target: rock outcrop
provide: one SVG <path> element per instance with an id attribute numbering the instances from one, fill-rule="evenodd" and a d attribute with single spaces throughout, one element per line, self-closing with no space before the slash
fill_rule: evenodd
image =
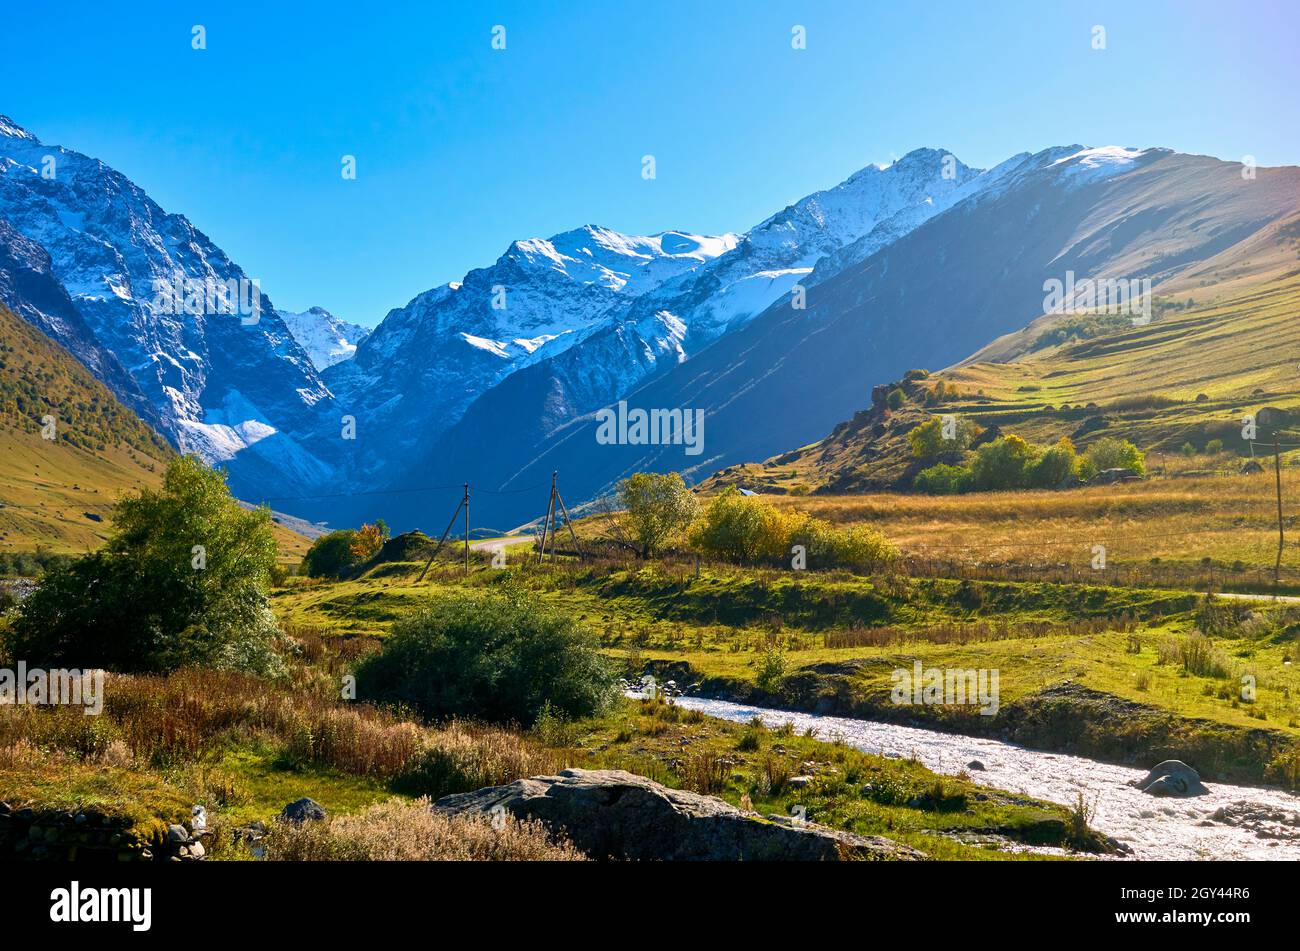
<path id="1" fill-rule="evenodd" d="M 715 797 L 673 789 L 625 771 L 566 769 L 557 775 L 527 778 L 505 785 L 440 798 L 432 807 L 439 812 L 462 815 L 507 813 L 518 818 L 539 820 L 556 832 L 563 831 L 578 848 L 595 858 L 642 860 L 920 860 L 927 856 L 912 848 L 881 837 L 866 837 L 809 824 L 781 824 L 739 809 Z"/>

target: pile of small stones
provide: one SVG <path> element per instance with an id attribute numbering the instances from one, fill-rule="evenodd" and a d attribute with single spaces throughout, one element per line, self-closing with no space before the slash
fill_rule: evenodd
<path id="1" fill-rule="evenodd" d="M 0 802 L 0 857 L 23 861 L 195 861 L 203 859 L 207 851 L 201 839 L 210 833 L 195 830 L 192 824 L 171 824 L 162 842 L 141 842 L 133 832 L 130 819 L 103 815 L 93 810 L 79 811 L 37 811 L 31 808 L 13 809 L 8 803 Z"/>

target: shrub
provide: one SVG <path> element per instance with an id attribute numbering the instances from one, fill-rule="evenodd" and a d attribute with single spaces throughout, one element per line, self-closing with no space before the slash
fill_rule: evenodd
<path id="1" fill-rule="evenodd" d="M 1128 469 L 1138 475 L 1145 475 L 1144 455 L 1133 443 L 1114 437 L 1106 437 L 1093 444 L 1085 454 L 1085 458 L 1097 472 L 1118 468 Z"/>
<path id="2" fill-rule="evenodd" d="M 810 517 L 805 517 L 795 525 L 784 549 L 788 552 L 794 544 L 805 544 L 811 566 L 822 568 L 843 568 L 865 573 L 879 571 L 886 568 L 898 558 L 898 550 L 881 532 L 865 525 L 836 526 L 826 521 Z"/>
<path id="3" fill-rule="evenodd" d="M 1224 445 L 1221 439 L 1216 438 L 1208 441 L 1205 447 L 1206 454 L 1215 455 L 1222 453 Z"/>
<path id="4" fill-rule="evenodd" d="M 600 713 L 616 695 L 615 678 L 607 660 L 599 653 L 599 639 L 574 619 L 542 605 L 527 603 L 512 591 L 505 594 L 461 594 L 394 624 L 390 635 L 380 651 L 365 658 L 356 669 L 358 695 L 366 699 L 407 705 L 429 718 L 471 716 L 498 723 L 533 724 L 547 703 L 558 716 L 579 717 Z"/>
<path id="5" fill-rule="evenodd" d="M 903 406 L 906 400 L 906 393 L 900 388 L 895 388 L 889 391 L 886 401 L 888 406 L 891 410 L 898 410 Z"/>
<path id="6" fill-rule="evenodd" d="M 917 474 L 913 484 L 917 490 L 928 494 L 947 495 L 968 491 L 973 485 L 971 469 L 961 466 L 955 466 L 941 463 L 926 469 Z"/>
<path id="7" fill-rule="evenodd" d="M 349 528 L 331 532 L 315 540 L 303 559 L 301 573 L 309 577 L 339 577 L 346 569 L 358 564 L 360 560 L 354 552 L 354 547 L 358 541 L 358 532 Z"/>
<path id="8" fill-rule="evenodd" d="M 1037 450 L 1022 438 L 1015 435 L 1007 435 L 984 445 L 979 448 L 971 465 L 973 483 L 979 490 L 1000 490 L 1021 488 L 1026 485 L 1029 469 L 1036 460 Z"/>
<path id="9" fill-rule="evenodd" d="M 751 564 L 762 558 L 772 559 L 782 557 L 788 550 L 786 543 L 793 533 L 799 517 L 778 510 L 768 502 L 742 495 L 734 488 L 728 488 L 710 501 L 701 519 L 692 530 L 691 539 L 693 545 L 711 555 L 742 564 Z"/>
<path id="10" fill-rule="evenodd" d="M 1064 437 L 1031 465 L 1028 475 L 1029 486 L 1039 488 L 1055 488 L 1078 475 L 1080 461 L 1073 444 L 1068 438 Z"/>
<path id="11" fill-rule="evenodd" d="M 21 606 L 6 638 L 9 654 L 33 665 L 107 669 L 121 671 L 168 671 L 184 665 L 215 666 L 275 674 L 283 668 L 273 648 L 278 632 L 265 594 L 277 553 L 268 509 L 246 511 L 229 495 L 224 476 L 193 457 L 182 457 L 170 464 L 161 487 L 119 500 L 114 510 L 114 530 L 104 549 L 48 571 L 42 582 Z"/>
<path id="12" fill-rule="evenodd" d="M 762 690 L 769 693 L 775 692 L 786 675 L 787 663 L 784 653 L 776 649 L 770 649 L 763 654 L 756 679 L 757 686 Z"/>

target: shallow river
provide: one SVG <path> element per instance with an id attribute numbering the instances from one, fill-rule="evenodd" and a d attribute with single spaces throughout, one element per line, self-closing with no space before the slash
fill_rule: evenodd
<path id="1" fill-rule="evenodd" d="M 820 739 L 838 739 L 862 751 L 896 757 L 913 756 L 933 771 L 953 775 L 976 759 L 985 765 L 985 771 L 967 770 L 976 783 L 1071 806 L 1081 791 L 1095 810 L 1092 826 L 1131 847 L 1137 859 L 1300 859 L 1300 798 L 1278 789 L 1221 784 L 1202 776 L 1210 794 L 1188 799 L 1155 798 L 1127 785 L 1129 781 L 1142 778 L 1146 771 L 1071 756 L 1038 752 L 995 740 L 941 733 L 919 728 L 852 719 L 775 710 L 695 697 L 678 697 L 675 703 L 721 719 L 746 722 L 758 716 L 770 727 L 792 722 L 799 733 L 815 728 Z"/>

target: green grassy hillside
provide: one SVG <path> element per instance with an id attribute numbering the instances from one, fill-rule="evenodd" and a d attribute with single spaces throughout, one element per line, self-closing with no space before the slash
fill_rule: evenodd
<path id="1" fill-rule="evenodd" d="M 98 546 L 106 536 L 112 503 L 125 492 L 157 483 L 171 451 L 163 439 L 126 408 L 68 352 L 0 305 L 0 551 L 28 551 L 39 547 L 55 552 L 81 552 Z M 55 439 L 42 437 L 42 418 L 55 419 Z"/>
<path id="2" fill-rule="evenodd" d="M 160 483 L 165 464 L 175 454 L 165 441 L 119 401 L 65 349 L 0 305 L 0 552 L 80 553 L 97 548 L 108 535 L 113 503 L 125 493 Z M 278 524 L 275 530 L 284 561 L 298 562 L 310 543 L 308 539 Z M 42 419 L 48 416 L 55 420 L 55 437 L 52 441 L 42 436 Z"/>

